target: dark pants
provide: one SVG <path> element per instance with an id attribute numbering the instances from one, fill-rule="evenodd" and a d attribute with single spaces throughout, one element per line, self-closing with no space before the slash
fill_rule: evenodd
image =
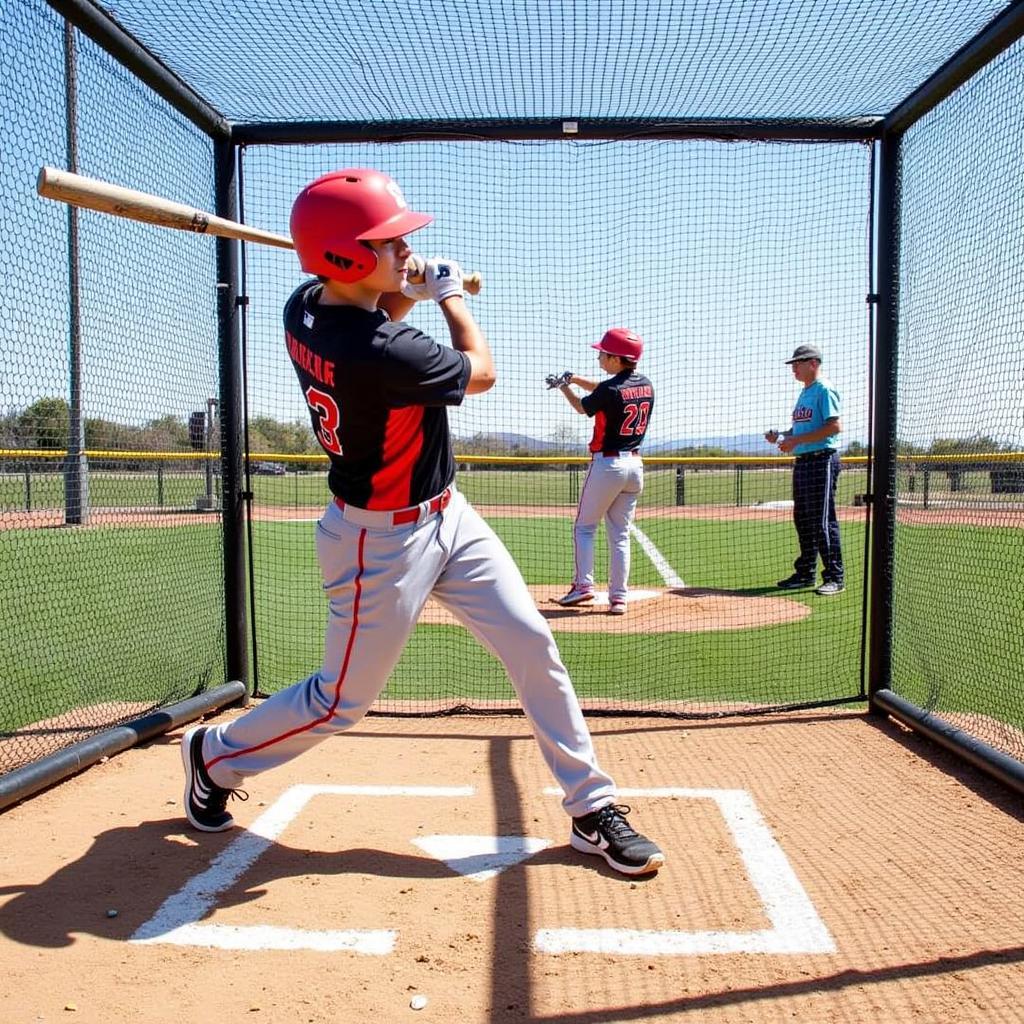
<path id="1" fill-rule="evenodd" d="M 815 579 L 818 555 L 823 562 L 823 582 L 844 583 L 844 574 L 839 529 L 835 506 L 835 496 L 840 464 L 838 453 L 833 451 L 796 457 L 793 480 L 794 518 L 800 546 L 800 554 L 794 564 L 796 575 L 808 580 Z"/>

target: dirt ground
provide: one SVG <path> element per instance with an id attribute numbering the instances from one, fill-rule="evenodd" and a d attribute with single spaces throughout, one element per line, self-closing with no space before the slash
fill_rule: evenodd
<path id="1" fill-rule="evenodd" d="M 180 730 L 106 761 L 0 815 L 0 1022 L 306 1022 L 525 1021 L 570 1024 L 696 1020 L 716 1022 L 1020 1022 L 1024 1015 L 1024 873 L 1021 800 L 922 738 L 855 710 L 724 722 L 592 719 L 599 756 L 616 778 L 635 825 L 663 844 L 668 863 L 656 877 L 631 881 L 567 847 L 567 820 L 523 718 L 368 719 L 356 730 L 250 782 L 250 799 L 232 804 L 240 828 L 212 836 L 191 831 L 181 815 Z"/>
<path id="2" fill-rule="evenodd" d="M 612 616 L 608 614 L 609 605 L 607 591 L 597 591 L 593 602 L 567 608 L 560 606 L 556 599 L 566 593 L 565 585 L 541 585 L 528 588 L 553 632 L 643 633 L 700 632 L 747 629 L 798 621 L 812 613 L 807 605 L 781 597 L 691 587 L 675 588 L 630 588 L 626 616 Z M 433 599 L 429 599 L 418 621 L 425 624 L 457 625 L 457 620 Z"/>

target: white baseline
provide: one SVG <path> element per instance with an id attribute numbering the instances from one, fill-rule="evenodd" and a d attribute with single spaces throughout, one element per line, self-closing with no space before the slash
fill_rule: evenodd
<path id="1" fill-rule="evenodd" d="M 161 943 L 243 950 L 266 949 L 332 951 L 347 950 L 369 955 L 386 955 L 392 951 L 398 933 L 392 930 L 359 930 L 317 931 L 266 926 L 228 926 L 205 923 L 200 920 L 211 911 L 220 897 L 266 850 L 315 795 L 442 797 L 474 796 L 475 787 L 320 785 L 302 784 L 290 788 L 211 862 L 205 871 L 191 878 L 182 888 L 163 903 L 152 918 L 139 927 L 128 941 L 143 944 Z"/>
<path id="2" fill-rule="evenodd" d="M 681 589 L 686 587 L 685 582 L 675 572 L 672 567 L 650 539 L 634 523 L 630 525 L 630 530 L 636 538 L 641 547 L 661 576 L 667 588 L 672 589 Z"/>
<path id="3" fill-rule="evenodd" d="M 643 930 L 627 929 L 543 929 L 537 932 L 533 943 L 538 951 L 549 953 L 590 952 L 626 955 L 667 956 L 742 953 L 779 954 L 833 953 L 836 949 L 835 943 L 749 793 L 743 790 L 672 788 L 634 789 L 619 789 L 620 797 L 711 799 L 717 804 L 742 860 L 750 882 L 759 896 L 771 928 L 748 932 Z M 544 792 L 561 794 L 555 787 Z"/>

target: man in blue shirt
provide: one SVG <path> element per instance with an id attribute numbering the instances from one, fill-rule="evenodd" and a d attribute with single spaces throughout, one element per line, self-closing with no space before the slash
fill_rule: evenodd
<path id="1" fill-rule="evenodd" d="M 800 544 L 800 553 L 794 564 L 795 574 L 777 582 L 779 589 L 792 590 L 813 586 L 816 581 L 816 568 L 819 554 L 823 563 L 822 584 L 814 591 L 822 597 L 841 594 L 845 588 L 839 529 L 835 506 L 835 495 L 840 466 L 838 451 L 838 437 L 842 429 L 840 418 L 841 406 L 839 394 L 821 373 L 822 355 L 819 349 L 811 344 L 797 347 L 788 363 L 803 389 L 793 410 L 791 430 L 781 432 L 770 429 L 764 438 L 786 454 L 793 453 L 795 457 L 793 482 L 794 520 Z"/>

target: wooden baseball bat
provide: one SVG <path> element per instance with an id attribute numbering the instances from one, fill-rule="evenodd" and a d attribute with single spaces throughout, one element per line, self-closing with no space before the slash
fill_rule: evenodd
<path id="1" fill-rule="evenodd" d="M 158 226 L 270 245 L 280 248 L 294 249 L 291 238 L 265 231 L 154 195 L 137 191 L 85 176 L 45 166 L 40 169 L 37 181 L 37 191 L 39 195 L 75 206 Z M 473 272 L 464 274 L 464 289 L 471 294 L 477 294 L 482 286 L 481 274 Z M 408 274 L 411 283 L 422 283 L 422 270 L 414 270 Z M 415 268 L 419 269 L 420 263 L 411 261 Z"/>

